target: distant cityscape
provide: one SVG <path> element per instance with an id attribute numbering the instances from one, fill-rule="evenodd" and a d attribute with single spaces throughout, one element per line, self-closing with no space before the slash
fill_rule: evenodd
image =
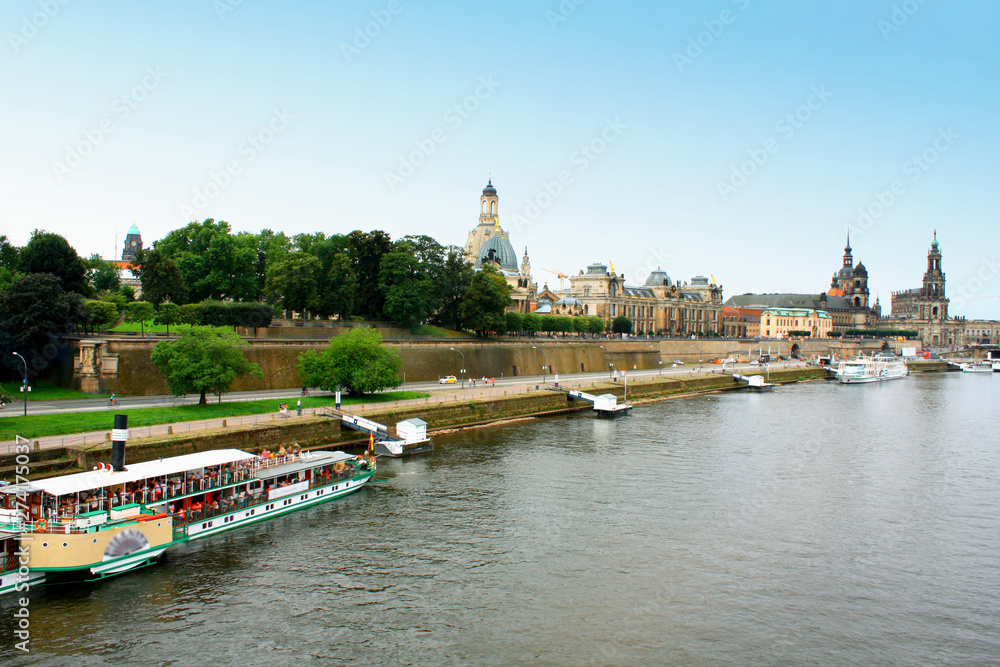
<path id="1" fill-rule="evenodd" d="M 464 248 L 467 261 L 478 271 L 488 264 L 503 276 L 511 289 L 511 303 L 507 311 L 525 314 L 598 317 L 609 323 L 621 315 L 632 321 L 633 333 L 670 336 L 720 336 L 750 338 L 784 338 L 792 336 L 832 339 L 853 332 L 913 331 L 928 346 L 1000 345 L 1000 320 L 969 319 L 950 314 L 941 247 L 934 230 L 921 286 L 891 292 L 890 313 L 884 316 L 878 296 L 872 304 L 868 268 L 860 261 L 855 265 L 849 235 L 839 268 L 833 273 L 830 285 L 824 292 L 745 294 L 723 297 L 723 285 L 701 274 L 686 280 L 673 280 L 661 266 L 651 272 L 642 285 L 629 285 L 613 264 L 591 263 L 572 276 L 549 270 L 559 282 L 558 289 L 534 278 L 527 247 L 519 260 L 506 229 L 500 223 L 499 194 L 491 178 L 481 193 L 479 221 L 469 233 Z M 143 244 L 138 227 L 134 223 L 126 234 L 121 259 L 113 261 L 122 272 L 122 283 L 141 291 L 141 283 L 129 270 Z"/>

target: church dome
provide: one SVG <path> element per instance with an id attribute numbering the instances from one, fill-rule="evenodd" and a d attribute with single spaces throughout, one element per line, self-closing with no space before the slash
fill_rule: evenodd
<path id="1" fill-rule="evenodd" d="M 553 304 L 557 306 L 561 305 L 572 306 L 581 305 L 581 302 L 577 299 L 573 297 L 569 296 L 570 297 L 565 297 L 558 300 Z"/>
<path id="2" fill-rule="evenodd" d="M 860 275 L 867 276 L 867 270 L 863 263 L 859 263 L 854 271 L 856 275 Z"/>
<path id="3" fill-rule="evenodd" d="M 127 233 L 127 235 L 140 235 L 140 232 L 137 226 L 133 223 L 129 229 Z"/>
<path id="4" fill-rule="evenodd" d="M 490 260 L 492 255 L 492 259 L 500 264 L 502 269 L 510 271 L 517 272 L 518 268 L 516 254 L 513 248 L 509 242 L 501 236 L 497 235 L 491 237 L 482 245 L 477 256 L 477 266 L 481 266 L 483 262 Z"/>
<path id="5" fill-rule="evenodd" d="M 484 188 L 483 193 L 484 196 L 497 196 L 497 191 L 493 185 L 490 178 L 487 186 Z"/>
<path id="6" fill-rule="evenodd" d="M 645 282 L 645 286 L 670 286 L 672 283 L 670 277 L 658 267 L 656 270 L 650 273 Z"/>

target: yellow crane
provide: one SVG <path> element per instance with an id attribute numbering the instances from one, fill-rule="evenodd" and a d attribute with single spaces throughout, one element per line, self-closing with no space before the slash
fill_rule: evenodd
<path id="1" fill-rule="evenodd" d="M 555 275 L 559 278 L 560 282 L 560 290 L 564 289 L 564 280 L 570 277 L 559 271 L 555 271 L 548 269 L 542 268 L 542 270 L 551 273 Z"/>

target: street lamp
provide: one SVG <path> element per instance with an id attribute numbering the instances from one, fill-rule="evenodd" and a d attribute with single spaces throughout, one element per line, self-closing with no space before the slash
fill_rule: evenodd
<path id="1" fill-rule="evenodd" d="M 532 346 L 532 350 L 533 349 L 537 350 L 542 353 L 543 359 L 543 377 L 542 382 L 544 385 L 547 369 L 545 356 L 545 352 L 536 346 Z"/>
<path id="2" fill-rule="evenodd" d="M 12 352 L 12 354 L 20 358 L 24 365 L 24 378 L 22 386 L 22 390 L 24 397 L 24 417 L 27 413 L 27 398 L 28 390 L 27 367 L 26 361 L 23 356 L 16 352 Z"/>
<path id="3" fill-rule="evenodd" d="M 466 374 L 464 353 L 460 350 L 453 347 L 449 347 L 450 350 L 458 352 L 462 357 L 462 364 L 463 368 L 461 369 L 462 377 L 462 387 L 464 390 L 465 372 Z"/>

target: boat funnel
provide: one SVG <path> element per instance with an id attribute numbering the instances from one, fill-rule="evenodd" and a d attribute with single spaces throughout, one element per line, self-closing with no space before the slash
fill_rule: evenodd
<path id="1" fill-rule="evenodd" d="M 115 416 L 114 421 L 114 427 L 112 431 L 112 450 L 111 465 L 114 471 L 125 471 L 125 448 L 128 435 L 127 423 L 128 419 L 127 415 L 120 414 Z"/>

